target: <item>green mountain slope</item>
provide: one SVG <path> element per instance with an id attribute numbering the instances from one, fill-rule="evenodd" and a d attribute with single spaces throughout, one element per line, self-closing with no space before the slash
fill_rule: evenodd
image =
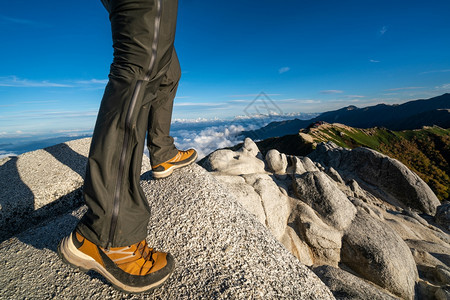
<path id="1" fill-rule="evenodd" d="M 313 142 L 313 144 L 326 141 L 332 141 L 341 147 L 352 148 L 363 146 L 368 147 L 398 160 L 415 172 L 430 186 L 440 200 L 448 200 L 450 195 L 450 129 L 445 129 L 435 126 L 416 130 L 394 131 L 378 127 L 367 129 L 359 129 L 339 124 L 317 123 L 307 128 L 300 131 L 299 135 L 306 142 Z"/>

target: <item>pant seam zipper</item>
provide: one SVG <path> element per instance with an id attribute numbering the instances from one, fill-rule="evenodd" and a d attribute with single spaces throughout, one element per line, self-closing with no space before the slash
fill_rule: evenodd
<path id="1" fill-rule="evenodd" d="M 119 164 L 118 173 L 114 198 L 109 237 L 107 248 L 108 249 L 114 244 L 115 232 L 117 227 L 118 217 L 120 206 L 120 198 L 123 181 L 123 172 L 127 151 L 128 149 L 130 132 L 132 128 L 131 120 L 136 103 L 141 87 L 143 81 L 139 79 L 136 84 L 130 104 L 127 113 L 125 125 L 124 141 L 122 145 L 122 149 Z M 157 49 L 160 28 L 161 14 L 161 0 L 156 1 L 157 7 L 157 15 L 155 19 L 155 31 L 152 46 L 152 53 L 147 74 L 144 79 L 147 82 L 150 78 L 156 61 Z"/>

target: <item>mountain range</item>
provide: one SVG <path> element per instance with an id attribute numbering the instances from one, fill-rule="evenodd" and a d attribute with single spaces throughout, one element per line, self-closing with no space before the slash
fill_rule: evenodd
<path id="1" fill-rule="evenodd" d="M 388 105 L 386 104 L 380 104 L 363 108 L 359 108 L 355 106 L 349 106 L 333 111 L 325 112 L 314 118 L 309 120 L 301 120 L 297 119 L 279 122 L 273 122 L 257 130 L 249 131 L 243 131 L 241 135 L 257 140 L 290 134 L 296 134 L 300 129 L 308 127 L 311 123 L 323 121 L 330 123 L 339 123 L 359 128 L 384 127 L 391 130 L 406 130 L 422 128 L 424 126 L 429 126 L 436 125 L 445 128 L 450 128 L 450 92 L 442 95 L 428 99 L 423 99 L 411 101 L 401 104 Z"/>

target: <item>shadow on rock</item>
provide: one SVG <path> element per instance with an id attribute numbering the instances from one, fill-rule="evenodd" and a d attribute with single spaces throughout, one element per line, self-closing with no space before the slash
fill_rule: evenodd
<path id="1" fill-rule="evenodd" d="M 16 236 L 20 241 L 33 247 L 37 249 L 48 249 L 52 251 L 57 252 L 57 248 L 58 244 L 62 238 L 70 234 L 80 219 L 77 218 L 69 213 L 64 215 L 63 215 L 42 224 L 42 226 L 37 226 L 22 233 Z"/>
<path id="2" fill-rule="evenodd" d="M 78 153 L 65 144 L 58 144 L 58 145 L 50 147 L 43 149 L 46 151 L 63 164 L 67 166 L 77 173 L 83 178 L 85 177 L 86 166 L 87 162 L 87 157 L 84 156 Z"/>
<path id="3" fill-rule="evenodd" d="M 17 165 L 18 157 L 12 157 L 7 162 L 0 166 L 0 178 L 3 178 L 0 182 L 0 242 L 2 242 L 14 233 L 24 218 L 33 213 L 34 207 L 34 195 L 30 188 L 23 182 L 19 173 Z M 12 213 L 7 213 L 12 211 Z"/>
<path id="4" fill-rule="evenodd" d="M 33 206 L 29 207 L 27 214 L 19 213 L 16 214 L 14 220 L 9 222 L 8 224 L 4 224 L 0 232 L 0 243 L 21 232 L 33 226 L 35 226 L 49 218 L 50 218 L 72 210 L 83 204 L 82 193 L 82 189 L 80 188 L 37 210 L 33 211 Z"/>
<path id="5" fill-rule="evenodd" d="M 87 158 L 72 149 L 69 145 L 59 144 L 48 148 L 23 154 L 17 157 L 12 157 L 0 166 L 0 176 L 2 180 L 0 184 L 0 242 L 5 240 L 52 217 L 62 214 L 80 206 L 83 202 L 82 197 L 82 185 L 85 172 Z"/>

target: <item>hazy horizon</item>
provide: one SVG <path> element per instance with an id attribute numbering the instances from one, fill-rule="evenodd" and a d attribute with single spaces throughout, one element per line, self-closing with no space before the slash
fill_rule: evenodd
<path id="1" fill-rule="evenodd" d="M 176 146 L 181 149 L 185 149 L 195 147 L 199 154 L 199 159 L 216 149 L 232 146 L 244 140 L 236 135 L 243 130 L 252 130 L 260 128 L 271 122 L 276 121 L 290 120 L 295 118 L 304 119 L 311 119 L 318 114 L 286 114 L 287 115 L 255 116 L 240 116 L 230 119 L 211 119 L 173 120 L 170 133 L 174 138 Z M 40 149 L 60 143 L 76 139 L 88 137 L 92 137 L 92 130 L 51 133 L 45 133 L 37 135 L 29 135 L 6 137 L 0 137 L 0 159 L 9 156 L 16 156 L 23 153 Z"/>

